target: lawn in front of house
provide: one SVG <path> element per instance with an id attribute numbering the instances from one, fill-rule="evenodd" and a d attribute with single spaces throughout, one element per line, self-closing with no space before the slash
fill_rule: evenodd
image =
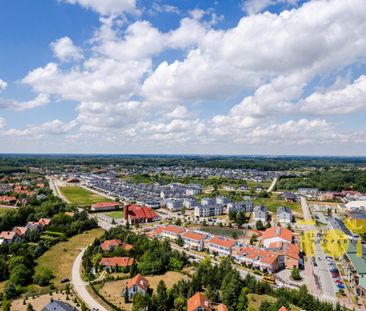
<path id="1" fill-rule="evenodd" d="M 281 199 L 279 195 L 273 194 L 268 198 L 260 198 L 258 197 L 253 199 L 253 202 L 255 206 L 262 204 L 267 207 L 269 211 L 273 212 L 277 212 L 277 208 L 281 206 L 285 206 L 289 207 L 292 211 L 297 210 L 295 211 L 301 210 L 301 206 L 300 202 L 287 202 Z"/>
<path id="2" fill-rule="evenodd" d="M 12 210 L 16 210 L 12 208 L 0 207 L 0 216 L 1 216 L 7 212 L 7 211 Z"/>
<path id="3" fill-rule="evenodd" d="M 116 211 L 112 211 L 104 213 L 106 215 L 115 219 L 122 219 L 123 217 L 123 210 L 118 210 Z"/>
<path id="4" fill-rule="evenodd" d="M 100 238 L 104 233 L 104 229 L 98 228 L 77 235 L 72 237 L 67 241 L 58 243 L 52 247 L 36 260 L 38 266 L 36 268 L 42 267 L 50 269 L 55 277 L 52 281 L 53 284 L 57 286 L 61 286 L 60 282 L 63 278 L 67 278 L 71 279 L 72 266 L 75 259 L 82 249 L 84 248 L 94 241 L 95 238 Z"/>
<path id="5" fill-rule="evenodd" d="M 66 186 L 64 187 L 60 187 L 59 189 L 62 194 L 68 199 L 71 204 L 85 205 L 89 205 L 100 202 L 111 201 L 113 201 L 101 195 L 96 194 L 83 188 L 76 186 Z"/>

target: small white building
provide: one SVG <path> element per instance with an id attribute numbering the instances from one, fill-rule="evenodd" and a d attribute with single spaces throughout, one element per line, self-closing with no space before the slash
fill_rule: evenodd
<path id="1" fill-rule="evenodd" d="M 182 207 L 182 201 L 178 199 L 170 198 L 165 200 L 165 204 L 168 210 L 169 209 L 171 211 L 176 212 L 180 211 Z"/>
<path id="2" fill-rule="evenodd" d="M 128 288 L 123 289 L 122 288 L 122 293 L 123 295 L 126 289 L 127 289 L 129 299 L 131 299 L 138 293 L 142 294 L 140 295 L 145 295 L 147 292 L 149 287 L 149 283 L 147 279 L 145 278 L 140 274 L 136 275 L 136 276 L 129 280 L 126 286 Z"/>
<path id="3" fill-rule="evenodd" d="M 205 217 L 218 216 L 223 214 L 224 210 L 224 209 L 223 205 L 211 204 L 213 205 L 200 205 L 195 207 L 194 211 L 194 215 L 200 217 Z"/>

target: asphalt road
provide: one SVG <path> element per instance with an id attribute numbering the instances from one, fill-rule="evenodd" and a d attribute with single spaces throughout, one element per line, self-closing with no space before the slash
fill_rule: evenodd
<path id="1" fill-rule="evenodd" d="M 328 301 L 334 302 L 336 299 L 336 294 L 335 285 L 333 280 L 328 269 L 328 265 L 326 261 L 324 252 L 321 247 L 320 243 L 316 240 L 315 251 L 315 255 L 317 267 L 313 267 L 315 275 L 318 275 L 321 287 L 322 298 Z M 305 198 L 301 196 L 300 200 L 302 208 L 304 218 L 305 222 L 304 227 L 304 231 L 313 231 L 316 235 L 318 232 L 318 230 L 314 223 L 307 203 Z"/>
<path id="2" fill-rule="evenodd" d="M 85 251 L 85 249 L 83 249 L 77 257 L 74 262 L 72 269 L 72 284 L 75 291 L 78 297 L 85 303 L 88 308 L 100 311 L 108 311 L 108 310 L 97 302 L 90 294 L 87 289 L 87 284 L 82 280 L 80 270 L 81 272 L 82 257 Z"/>

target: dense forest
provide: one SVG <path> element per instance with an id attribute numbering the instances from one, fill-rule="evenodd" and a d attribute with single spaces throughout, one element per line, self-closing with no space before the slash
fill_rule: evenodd
<path id="1" fill-rule="evenodd" d="M 282 190 L 295 190 L 299 188 L 317 188 L 320 190 L 341 191 L 342 190 L 354 190 L 366 193 L 366 172 L 359 170 L 322 170 L 308 173 L 305 177 L 282 177 L 277 184 L 277 189 Z"/>
<path id="2" fill-rule="evenodd" d="M 199 167 L 236 168 L 246 169 L 269 170 L 293 170 L 305 168 L 313 168 L 346 167 L 366 166 L 366 158 L 356 157 L 317 157 L 271 156 L 223 156 L 173 155 L 90 155 L 40 155 L 2 154 L 0 157 L 0 174 L 4 172 L 19 171 L 26 170 L 29 166 L 44 167 L 55 167 L 66 165 L 85 165 L 91 167 L 99 167 L 109 165 L 119 165 L 128 167 L 141 166 L 176 166 Z"/>

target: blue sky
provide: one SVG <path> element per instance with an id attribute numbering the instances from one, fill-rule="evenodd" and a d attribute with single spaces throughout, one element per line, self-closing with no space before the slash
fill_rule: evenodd
<path id="1" fill-rule="evenodd" d="M 323 0 L 311 1 L 289 0 L 224 0 L 201 1 L 93 0 L 3 0 L 0 6 L 0 152 L 105 153 L 172 153 L 360 155 L 366 155 L 366 66 L 365 62 L 366 38 L 366 0 L 356 0 L 351 4 L 345 0 Z"/>

